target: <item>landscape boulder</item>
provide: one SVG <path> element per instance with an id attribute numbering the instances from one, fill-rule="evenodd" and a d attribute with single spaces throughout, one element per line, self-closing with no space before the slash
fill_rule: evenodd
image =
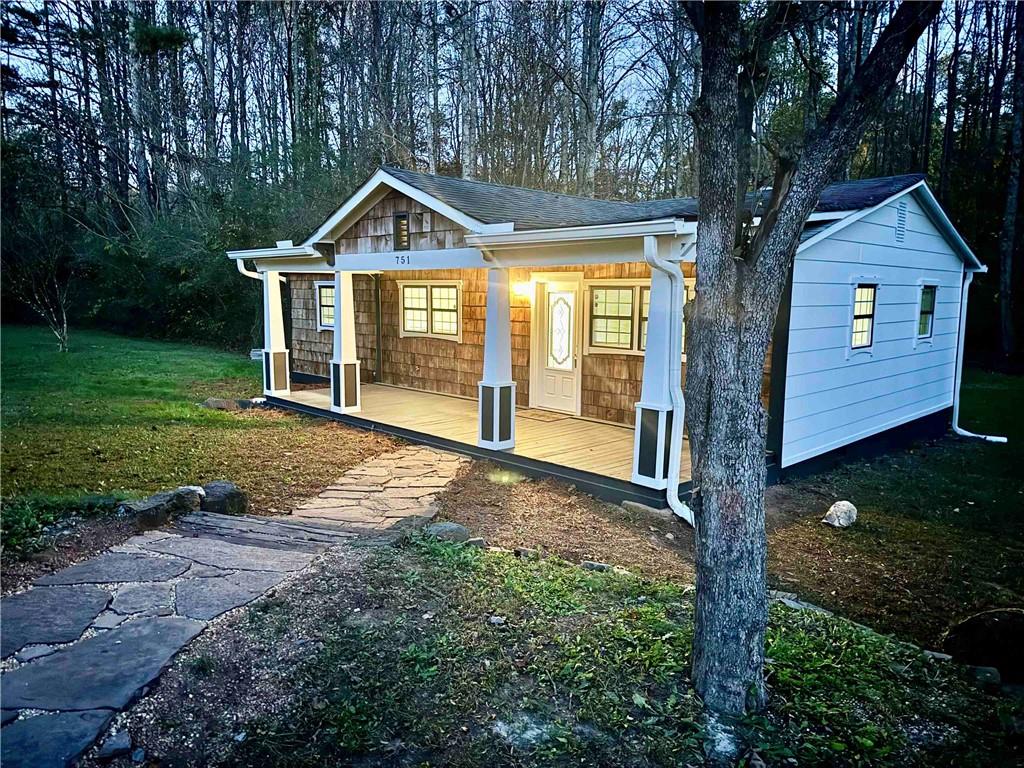
<path id="1" fill-rule="evenodd" d="M 239 515 L 247 513 L 248 501 L 247 496 L 237 485 L 228 481 L 219 480 L 210 482 L 203 486 L 205 494 L 201 504 L 201 509 L 215 513 L 231 515 Z"/>
<path id="2" fill-rule="evenodd" d="M 197 486 L 183 486 L 173 490 L 157 493 L 145 499 L 123 503 L 119 509 L 120 514 L 133 516 L 140 531 L 161 527 L 174 518 L 200 509 L 205 490 Z"/>
<path id="3" fill-rule="evenodd" d="M 846 528 L 852 525 L 857 519 L 857 509 L 850 501 L 843 500 L 834 503 L 827 512 L 821 522 L 839 528 Z"/>
<path id="4" fill-rule="evenodd" d="M 437 522 L 429 525 L 424 528 L 424 533 L 440 541 L 453 542 L 466 542 L 470 537 L 470 532 L 466 527 L 456 523 L 450 522 Z"/>
<path id="5" fill-rule="evenodd" d="M 1012 684 L 1024 683 L 1024 654 L 1020 653 L 1024 645 L 1024 608 L 1005 608 L 986 611 L 974 615 L 954 625 L 947 630 L 942 642 L 943 650 L 960 663 L 981 667 L 993 667 L 999 670 L 1003 681 Z"/>

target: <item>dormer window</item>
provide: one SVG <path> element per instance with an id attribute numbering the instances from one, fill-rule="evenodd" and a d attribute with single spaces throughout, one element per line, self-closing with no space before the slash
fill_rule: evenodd
<path id="1" fill-rule="evenodd" d="M 393 230 L 395 250 L 410 250 L 409 224 L 409 214 L 405 212 L 394 214 L 394 223 Z"/>

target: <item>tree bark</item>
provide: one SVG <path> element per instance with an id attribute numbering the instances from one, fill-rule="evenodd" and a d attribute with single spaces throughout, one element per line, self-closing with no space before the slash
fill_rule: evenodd
<path id="1" fill-rule="evenodd" d="M 767 415 L 761 403 L 762 373 L 781 297 L 790 272 L 798 239 L 822 189 L 848 161 L 868 121 L 881 108 L 918 37 L 939 11 L 940 3 L 902 3 L 867 58 L 839 94 L 827 117 L 808 138 L 795 162 L 779 162 L 772 190 L 755 234 L 736 248 L 736 193 L 740 163 L 737 127 L 740 65 L 746 53 L 741 47 L 739 6 L 735 3 L 688 4 L 687 8 L 702 39 L 701 93 L 694 111 L 700 165 L 696 297 L 687 316 L 686 418 L 690 440 L 696 537 L 697 585 L 692 674 L 696 689 L 710 711 L 734 717 L 763 706 L 765 699 L 763 668 L 766 607 L 764 502 Z"/>

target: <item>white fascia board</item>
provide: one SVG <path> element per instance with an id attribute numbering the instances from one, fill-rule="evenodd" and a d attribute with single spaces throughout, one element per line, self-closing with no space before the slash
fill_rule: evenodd
<path id="1" fill-rule="evenodd" d="M 379 169 L 374 175 L 349 197 L 342 206 L 323 223 L 302 245 L 308 245 L 328 238 L 330 232 L 343 225 L 358 212 L 377 194 L 382 185 L 395 190 L 439 213 L 472 232 L 490 232 L 511 231 L 513 224 L 485 224 L 432 196 L 396 178 L 383 169 Z"/>
<path id="2" fill-rule="evenodd" d="M 843 210 L 845 211 L 819 212 L 812 213 L 807 219 L 808 222 L 816 222 L 838 220 L 857 213 L 857 210 Z"/>
<path id="3" fill-rule="evenodd" d="M 901 191 L 894 194 L 877 205 L 853 212 L 821 231 L 798 246 L 797 253 L 804 251 L 853 223 L 883 208 L 907 194 L 912 194 L 923 206 L 935 223 L 964 261 L 969 271 L 985 272 L 987 269 L 971 250 L 953 226 L 924 180 L 922 180 Z"/>
<path id="4" fill-rule="evenodd" d="M 674 218 L 611 224 L 531 230 L 493 234 L 469 234 L 465 237 L 468 244 L 481 246 L 489 250 L 521 247 L 527 245 L 538 247 L 561 245 L 566 243 L 596 240 L 605 240 L 648 235 L 680 234 L 680 224 L 685 228 L 693 223 L 678 220 Z"/>
<path id="5" fill-rule="evenodd" d="M 293 246 L 281 248 L 275 247 L 227 251 L 228 258 L 236 260 L 252 259 L 256 260 L 274 258 L 316 257 L 320 255 L 310 246 Z"/>
<path id="6" fill-rule="evenodd" d="M 987 266 L 983 264 L 966 243 L 956 229 L 927 185 L 924 180 L 907 191 L 913 191 L 915 197 L 923 206 L 932 218 L 933 222 L 945 235 L 947 239 L 965 262 L 969 271 L 987 272 Z"/>
<path id="7" fill-rule="evenodd" d="M 450 249 L 432 249 L 350 254 L 338 254 L 334 270 L 345 272 L 375 272 L 472 268 L 486 268 L 494 266 L 478 248 L 454 248 Z"/>

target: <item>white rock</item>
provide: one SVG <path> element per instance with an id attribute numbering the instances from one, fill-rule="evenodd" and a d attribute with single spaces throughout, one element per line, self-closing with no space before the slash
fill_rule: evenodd
<path id="1" fill-rule="evenodd" d="M 844 500 L 835 503 L 831 506 L 824 517 L 820 522 L 839 528 L 845 528 L 850 526 L 857 520 L 857 509 L 851 502 Z"/>

